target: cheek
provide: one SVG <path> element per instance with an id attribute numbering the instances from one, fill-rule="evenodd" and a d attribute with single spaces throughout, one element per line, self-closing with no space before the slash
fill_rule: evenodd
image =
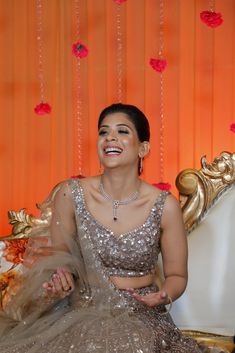
<path id="1" fill-rule="evenodd" d="M 139 148 L 139 144 L 137 140 L 133 137 L 129 138 L 127 138 L 123 139 L 123 144 L 127 146 L 128 147 L 134 148 L 135 149 Z"/>
<path id="2" fill-rule="evenodd" d="M 99 158 L 100 157 L 102 153 L 103 147 L 102 148 L 102 143 L 99 138 L 96 143 L 96 147 Z"/>

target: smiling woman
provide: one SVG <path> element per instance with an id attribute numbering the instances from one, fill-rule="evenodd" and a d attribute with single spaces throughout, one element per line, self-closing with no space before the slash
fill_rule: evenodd
<path id="1" fill-rule="evenodd" d="M 193 339 L 185 337 L 174 324 L 166 306 L 181 296 L 185 289 L 187 281 L 187 246 L 180 206 L 175 198 L 166 191 L 161 191 L 146 183 L 139 178 L 143 158 L 148 154 L 150 134 L 148 121 L 143 113 L 134 106 L 122 104 L 114 104 L 102 111 L 99 119 L 97 145 L 98 155 L 104 169 L 103 174 L 81 179 L 71 179 L 58 184 L 41 207 L 42 211 L 50 209 L 51 215 L 49 229 L 36 227 L 33 235 L 35 240 L 29 243 L 24 261 L 25 267 L 22 287 L 14 294 L 5 309 L 5 315 L 0 319 L 1 353 L 38 353 L 42 352 L 47 353 L 114 353 L 155 353 L 159 352 L 186 353 L 216 352 L 216 348 L 200 347 Z M 155 282 L 155 272 L 158 256 L 161 251 L 165 279 L 160 289 Z M 38 247 L 38 239 L 43 236 L 50 237 L 50 251 L 45 251 L 46 247 Z M 26 266 L 33 259 L 33 265 L 29 270 Z"/>

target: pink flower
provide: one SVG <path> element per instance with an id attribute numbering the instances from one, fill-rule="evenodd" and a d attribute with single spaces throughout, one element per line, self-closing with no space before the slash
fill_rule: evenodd
<path id="1" fill-rule="evenodd" d="M 88 49 L 85 45 L 78 41 L 79 42 L 74 43 L 72 46 L 72 51 L 73 55 L 77 56 L 76 57 L 81 59 L 84 58 L 88 55 Z"/>
<path id="2" fill-rule="evenodd" d="M 235 123 L 232 123 L 230 126 L 230 132 L 231 130 L 234 134 L 235 132 Z"/>
<path id="3" fill-rule="evenodd" d="M 149 62 L 149 63 L 152 67 L 152 68 L 158 72 L 162 73 L 165 69 L 167 65 L 167 64 L 166 60 L 162 59 L 157 59 L 151 58 Z"/>
<path id="4" fill-rule="evenodd" d="M 160 183 L 153 183 L 152 185 L 157 188 L 161 190 L 169 191 L 171 188 L 171 184 L 163 182 L 158 182 Z"/>
<path id="5" fill-rule="evenodd" d="M 127 1 L 125 0 L 114 0 L 114 2 L 118 4 L 121 4 Z"/>
<path id="6" fill-rule="evenodd" d="M 34 110 L 37 115 L 42 115 L 51 113 L 51 106 L 47 103 L 45 103 L 41 102 L 41 103 L 35 106 Z"/>
<path id="7" fill-rule="evenodd" d="M 78 179 L 82 179 L 86 177 L 80 174 L 78 175 L 74 175 L 69 178 Z"/>
<path id="8" fill-rule="evenodd" d="M 204 23 L 208 26 L 212 28 L 214 28 L 222 24 L 223 22 L 222 16 L 221 13 L 217 13 L 213 11 L 204 11 L 200 13 L 200 17 L 203 23 Z"/>

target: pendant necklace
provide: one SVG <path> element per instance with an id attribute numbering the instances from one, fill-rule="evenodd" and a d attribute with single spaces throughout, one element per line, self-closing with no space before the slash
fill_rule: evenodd
<path id="1" fill-rule="evenodd" d="M 108 201 L 112 203 L 113 213 L 113 220 L 116 221 L 118 220 L 117 214 L 117 210 L 120 204 L 121 205 L 126 205 L 137 199 L 138 195 L 139 195 L 139 191 L 136 191 L 127 198 L 123 200 L 119 200 L 113 199 L 110 195 L 105 192 L 104 187 L 102 181 L 100 181 L 99 190 L 103 197 Z"/>

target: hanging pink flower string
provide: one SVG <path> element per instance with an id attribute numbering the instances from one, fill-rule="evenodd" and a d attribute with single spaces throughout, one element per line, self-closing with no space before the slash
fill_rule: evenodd
<path id="1" fill-rule="evenodd" d="M 166 69 L 167 65 L 167 61 L 164 59 L 159 59 L 151 58 L 149 62 L 149 63 L 154 70 L 160 73 L 161 73 Z"/>
<path id="2" fill-rule="evenodd" d="M 114 2 L 120 5 L 128 0 L 114 0 Z"/>
<path id="3" fill-rule="evenodd" d="M 158 58 L 150 58 L 149 63 L 153 70 L 159 73 L 159 92 L 160 96 L 159 107 L 159 121 L 160 125 L 159 134 L 160 134 L 159 139 L 159 171 L 160 181 L 157 183 L 151 184 L 159 189 L 164 190 L 170 190 L 171 186 L 168 182 L 164 182 L 164 122 L 165 118 L 164 113 L 164 77 L 163 73 L 167 66 L 167 62 L 164 56 L 164 0 L 159 0 L 159 7 L 158 11 L 159 15 L 159 39 Z"/>
<path id="4" fill-rule="evenodd" d="M 86 177 L 80 174 L 77 175 L 74 175 L 70 176 L 70 178 L 75 179 L 82 179 Z"/>
<path id="5" fill-rule="evenodd" d="M 200 13 L 200 17 L 201 21 L 207 25 L 208 27 L 215 28 L 219 26 L 223 23 L 223 21 L 221 13 L 218 13 L 214 11 L 210 11 L 206 10 L 208 11 L 203 11 Z"/>
<path id="6" fill-rule="evenodd" d="M 41 102 L 41 103 L 35 106 L 34 110 L 37 115 L 42 115 L 51 113 L 51 106 L 47 103 Z"/>
<path id="7" fill-rule="evenodd" d="M 72 54 L 76 57 L 81 59 L 86 57 L 88 54 L 88 48 L 83 44 L 79 41 L 75 43 L 72 46 Z"/>
<path id="8" fill-rule="evenodd" d="M 37 0 L 36 3 L 36 15 L 37 21 L 36 36 L 37 42 L 38 64 L 38 76 L 39 82 L 40 96 L 40 100 L 41 102 L 34 107 L 34 111 L 37 115 L 41 115 L 50 114 L 52 109 L 51 110 L 51 106 L 48 103 L 44 101 L 44 83 L 43 62 L 43 31 L 42 10 L 42 2 L 41 0 Z"/>
<path id="9" fill-rule="evenodd" d="M 230 131 L 234 133 L 235 133 L 235 123 L 232 123 L 230 126 Z"/>
<path id="10" fill-rule="evenodd" d="M 152 185 L 157 188 L 161 190 L 168 191 L 171 189 L 171 184 L 169 183 L 164 182 L 161 182 L 157 183 L 153 183 Z"/>

